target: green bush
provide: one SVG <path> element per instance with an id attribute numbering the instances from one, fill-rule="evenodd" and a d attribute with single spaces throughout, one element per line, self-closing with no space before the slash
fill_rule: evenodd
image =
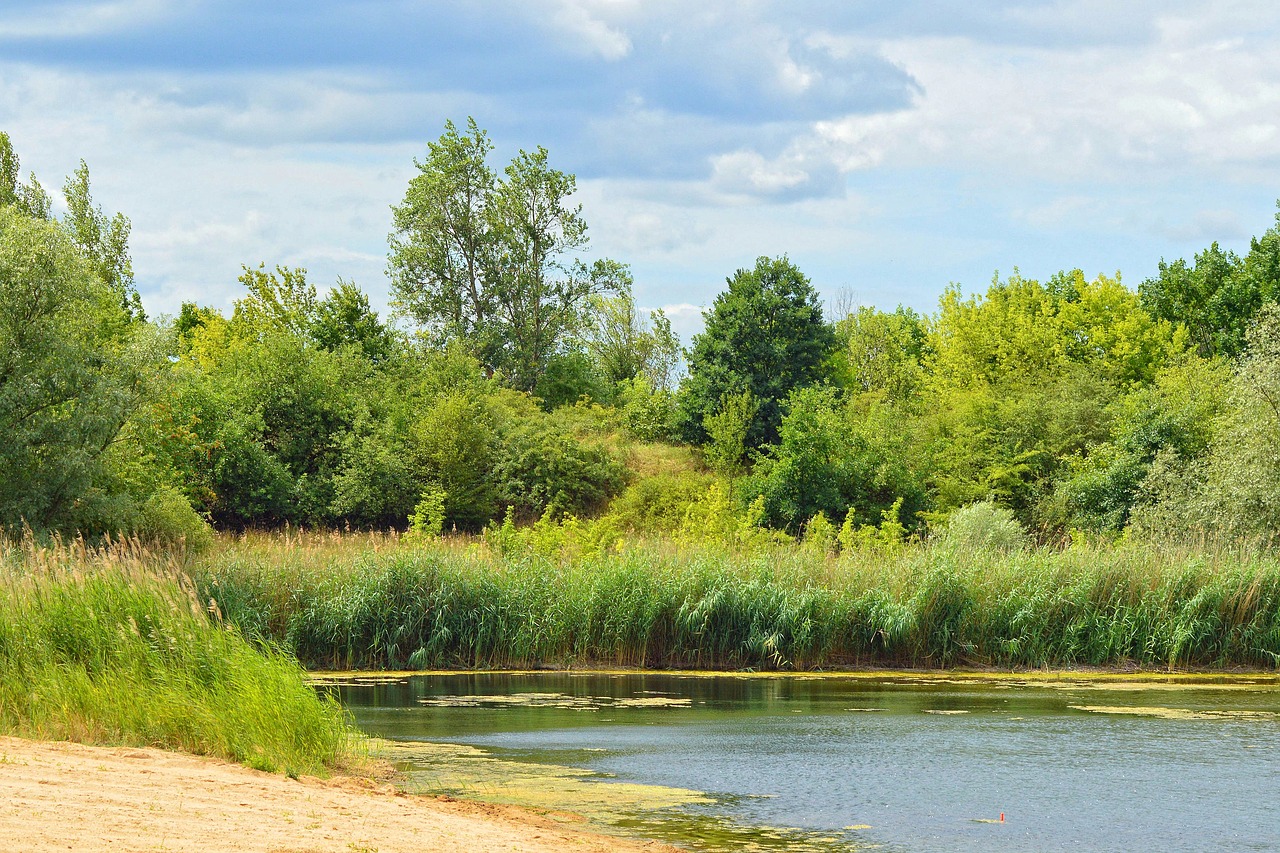
<path id="1" fill-rule="evenodd" d="M 940 539 L 947 548 L 968 551 L 988 551 L 1005 554 L 1023 550 L 1031 545 L 1030 538 L 1011 510 L 988 500 L 964 506 L 950 514 Z"/>
<path id="2" fill-rule="evenodd" d="M 603 446 L 583 440 L 551 418 L 523 422 L 511 429 L 503 438 L 492 473 L 500 492 L 500 501 L 513 508 L 521 518 L 540 518 L 549 507 L 561 513 L 587 515 L 601 509 L 609 499 L 620 491 L 625 481 L 625 467 Z"/>

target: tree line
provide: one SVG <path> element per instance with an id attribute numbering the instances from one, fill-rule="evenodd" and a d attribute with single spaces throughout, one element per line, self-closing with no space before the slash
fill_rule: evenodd
<path id="1" fill-rule="evenodd" d="M 301 268 L 245 265 L 232 312 L 186 303 L 176 318 L 148 318 L 138 296 L 128 250 L 129 220 L 94 203 L 85 164 L 64 184 L 65 215 L 55 219 L 51 197 L 32 175 L 23 180 L 10 138 L 0 133 L 0 484 L 0 526 L 7 529 L 207 539 L 209 527 L 308 525 L 477 531 L 494 522 L 625 512 L 634 533 L 667 522 L 715 489 L 754 524 L 799 535 L 818 524 L 921 535 L 964 506 L 993 503 L 1039 536 L 1225 536 L 1270 540 L 1280 524 L 1280 219 L 1240 257 L 1213 244 L 1190 261 L 1161 262 L 1157 275 L 1131 290 L 1117 278 L 1065 271 L 1040 282 L 1015 273 L 972 295 L 949 286 L 932 314 L 864 307 L 828 317 L 811 282 L 787 257 L 761 258 L 734 273 L 705 314 L 705 328 L 683 351 L 663 312 L 637 308 L 630 269 L 615 259 L 584 260 L 590 243 L 573 176 L 552 168 L 547 150 L 521 151 L 499 174 L 487 134 L 472 121 L 431 143 L 394 214 L 387 267 L 399 325 L 378 317 L 362 289 L 342 279 L 322 294 Z"/>

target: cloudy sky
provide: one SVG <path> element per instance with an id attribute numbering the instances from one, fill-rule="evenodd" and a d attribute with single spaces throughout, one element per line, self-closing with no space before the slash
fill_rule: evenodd
<path id="1" fill-rule="evenodd" d="M 134 267 L 148 310 L 173 313 L 184 299 L 227 308 L 238 294 L 241 263 L 304 265 L 321 288 L 343 275 L 386 306 L 385 255 L 391 205 L 401 199 L 418 157 L 448 119 L 476 118 L 497 144 L 498 166 L 521 148 L 548 147 L 554 166 L 576 174 L 595 255 L 631 263 L 641 305 L 669 307 L 687 336 L 728 275 L 762 255 L 789 254 L 827 298 L 930 310 L 948 282 L 983 290 L 997 270 L 1044 278 L 1062 267 L 1121 274 L 1132 287 L 1154 272 L 1160 258 L 1188 257 L 1214 240 L 1238 251 L 1274 223 L 1280 178 L 1280 7 L 1274 0 L 974 2 L 559 0 L 430 3 L 425 0 L 124 0 L 68 2 L 0 0 L 0 129 L 9 131 L 25 167 L 55 189 L 83 156 L 90 164 L 97 201 L 132 218 Z"/>

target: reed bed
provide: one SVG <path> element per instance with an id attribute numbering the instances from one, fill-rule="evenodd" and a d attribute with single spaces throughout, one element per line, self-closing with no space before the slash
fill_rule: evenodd
<path id="1" fill-rule="evenodd" d="M 39 545 L 29 540 L 18 544 L 0 542 L 0 732 L 39 739 L 66 739 L 89 743 L 164 747 L 225 758 L 269 771 L 320 773 L 345 761 L 356 744 L 343 712 L 334 700 L 321 697 L 309 687 L 295 659 L 275 648 L 249 643 L 200 598 L 176 555 L 151 551 L 136 542 L 109 543 L 92 549 L 80 541 Z"/>
<path id="2" fill-rule="evenodd" d="M 1280 665 L 1280 561 L 1260 552 L 1184 551 L 1121 545 L 1003 553 L 920 545 L 892 555 L 861 553 L 838 557 L 789 546 L 733 550 L 636 541 L 616 553 L 542 557 L 529 551 L 497 553 L 478 540 L 440 540 L 410 545 L 385 538 L 298 535 L 227 540 L 191 568 L 202 598 L 211 598 L 245 635 L 272 644 L 315 668 L 509 668 L 575 666 L 630 666 L 659 668 L 800 669 L 847 666 L 941 667 L 971 665 L 1015 668 L 1090 666 L 1116 667 L 1271 668 Z"/>

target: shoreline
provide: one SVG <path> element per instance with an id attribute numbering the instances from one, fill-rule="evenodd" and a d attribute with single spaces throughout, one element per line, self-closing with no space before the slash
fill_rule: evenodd
<path id="1" fill-rule="evenodd" d="M 305 677 L 312 684 L 370 683 L 424 676 L 501 675 L 509 676 L 588 675 L 648 675 L 690 678 L 797 679 L 897 680 L 995 682 L 1026 682 L 1037 683 L 1078 682 L 1201 685 L 1209 686 L 1239 683 L 1280 685 L 1280 670 L 1235 668 L 1227 670 L 1203 670 L 1199 669 L 1157 670 L 1118 667 L 1006 670 L 971 668 L 922 669 L 918 668 L 864 668 L 807 670 L 763 670 L 659 669 L 609 666 L 580 666 L 561 668 L 406 670 L 305 670 Z"/>
<path id="2" fill-rule="evenodd" d="M 677 849 L 663 843 L 608 836 L 585 829 L 581 818 L 571 814 L 404 793 L 385 782 L 350 776 L 292 778 L 254 770 L 218 759 L 152 748 L 94 746 L 0 736 L 0 837 L 30 853 L 72 849 L 107 849 L 119 851 L 233 851 L 237 853 L 420 853 L 424 850 L 458 853 L 520 850 L 539 853 L 560 851 L 678 853 Z"/>

